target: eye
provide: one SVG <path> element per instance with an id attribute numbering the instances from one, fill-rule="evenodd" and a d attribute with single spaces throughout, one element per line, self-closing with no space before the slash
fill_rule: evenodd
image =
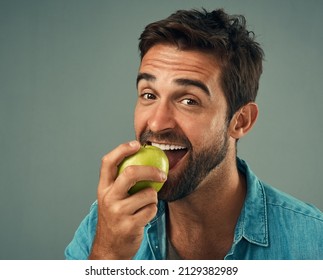
<path id="1" fill-rule="evenodd" d="M 154 94 L 150 93 L 142 93 L 141 96 L 142 98 L 148 100 L 152 100 L 156 99 L 156 96 Z"/>
<path id="2" fill-rule="evenodd" d="M 181 102 L 182 104 L 190 106 L 197 105 L 198 105 L 198 102 L 196 100 L 189 98 L 185 98 L 187 99 L 183 99 Z"/>

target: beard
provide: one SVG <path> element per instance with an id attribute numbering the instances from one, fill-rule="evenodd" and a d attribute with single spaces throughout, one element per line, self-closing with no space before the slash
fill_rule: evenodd
<path id="1" fill-rule="evenodd" d="M 226 157 L 228 150 L 228 144 L 227 127 L 225 127 L 217 136 L 212 146 L 204 147 L 198 151 L 195 151 L 188 139 L 184 136 L 172 132 L 162 133 L 154 133 L 150 131 L 143 133 L 140 139 L 141 143 L 146 143 L 145 140 L 151 137 L 157 141 L 165 141 L 171 143 L 173 142 L 178 143 L 183 143 L 188 149 L 188 158 L 186 161 L 185 166 L 182 166 L 182 171 L 175 174 L 169 174 L 167 180 L 158 194 L 158 198 L 167 202 L 170 202 L 184 198 L 196 190 L 202 181 L 206 178 L 209 173 L 220 165 Z"/>

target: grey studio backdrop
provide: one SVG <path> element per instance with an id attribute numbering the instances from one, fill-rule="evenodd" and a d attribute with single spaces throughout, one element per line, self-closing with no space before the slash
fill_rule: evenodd
<path id="1" fill-rule="evenodd" d="M 1 193 L 0 198 L 0 259 L 64 259 L 63 250 L 72 238 L 75 230 L 95 199 L 101 157 L 120 143 L 134 139 L 133 112 L 136 97 L 135 80 L 139 62 L 137 46 L 139 34 L 149 22 L 164 18 L 177 9 L 204 7 L 210 9 L 223 7 L 230 13 L 244 14 L 265 50 L 266 58 L 258 99 L 260 115 L 254 130 L 238 144 L 238 154 L 248 162 L 259 177 L 282 190 L 323 209 L 322 175 L 323 171 L 322 127 L 322 66 L 323 34 L 322 30 L 323 2 L 310 0 L 268 1 L 204 1 L 200 0 L 164 1 L 42 0 L 0 0 L 0 7 L 0 178 Z"/>

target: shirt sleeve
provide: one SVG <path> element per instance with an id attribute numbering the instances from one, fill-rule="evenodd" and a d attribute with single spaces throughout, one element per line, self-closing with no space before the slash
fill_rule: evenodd
<path id="1" fill-rule="evenodd" d="M 88 257 L 91 251 L 92 245 L 95 235 L 96 231 L 97 217 L 97 201 L 92 204 L 89 213 L 83 220 L 76 231 L 72 240 L 65 250 L 65 259 L 70 260 L 84 260 L 88 259 Z"/>

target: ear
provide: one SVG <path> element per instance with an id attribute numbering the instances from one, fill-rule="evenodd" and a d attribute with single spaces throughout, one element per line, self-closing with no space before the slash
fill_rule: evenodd
<path id="1" fill-rule="evenodd" d="M 254 125 L 256 121 L 258 114 L 258 107 L 256 103 L 252 102 L 249 103 L 245 105 L 236 112 L 232 118 L 229 126 L 230 136 L 236 139 L 242 138 L 245 135 L 249 132 Z"/>

